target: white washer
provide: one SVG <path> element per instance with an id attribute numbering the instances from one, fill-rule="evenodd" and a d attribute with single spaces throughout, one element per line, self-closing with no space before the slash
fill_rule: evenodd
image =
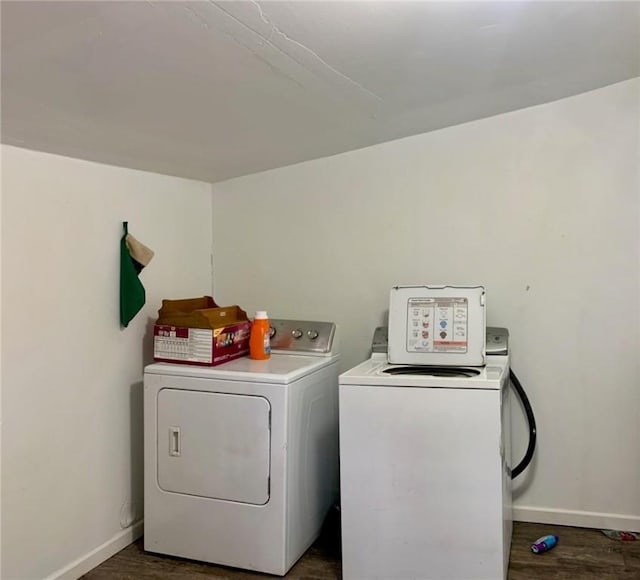
<path id="1" fill-rule="evenodd" d="M 275 574 L 283 576 L 318 536 L 326 514 L 338 495 L 338 356 L 335 351 L 335 324 L 277 320 L 272 322 L 274 352 L 269 360 L 257 361 L 244 357 L 213 368 L 174 364 L 152 364 L 144 370 L 145 513 L 144 546 L 149 551 Z"/>
<path id="2" fill-rule="evenodd" d="M 342 550 L 344 580 L 495 580 L 507 577 L 511 532 L 511 483 L 505 458 L 510 456 L 509 383 L 509 355 L 488 357 L 487 367 L 466 369 L 471 376 L 449 376 L 455 369 L 444 370 L 439 377 L 431 367 L 400 367 L 387 364 L 386 353 L 373 353 L 372 358 L 339 376 Z M 388 374 L 391 369 L 412 369 L 433 374 Z"/>

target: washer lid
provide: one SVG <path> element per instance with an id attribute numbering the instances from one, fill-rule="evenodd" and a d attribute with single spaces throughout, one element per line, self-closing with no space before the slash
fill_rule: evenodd
<path id="1" fill-rule="evenodd" d="M 339 376 L 339 385 L 353 385 L 391 387 L 446 388 L 469 389 L 500 389 L 503 381 L 508 373 L 509 363 L 509 356 L 494 356 L 489 359 L 490 364 L 484 367 L 476 367 L 462 368 L 450 367 L 445 372 L 444 367 L 404 365 L 391 365 L 385 360 L 375 356 Z"/>
<path id="2" fill-rule="evenodd" d="M 485 311 L 485 290 L 483 286 L 396 286 L 391 289 L 389 306 L 388 355 L 389 361 L 398 364 L 460 366 L 480 366 L 485 364 L 485 334 L 486 330 Z"/>
<path id="3" fill-rule="evenodd" d="M 284 354 L 272 354 L 269 360 L 254 360 L 247 357 L 242 357 L 214 367 L 181 364 L 161 363 L 151 364 L 145 368 L 145 374 L 165 375 L 250 382 L 281 384 L 288 384 L 303 377 L 338 361 L 340 355 L 325 356 L 321 357 Z"/>

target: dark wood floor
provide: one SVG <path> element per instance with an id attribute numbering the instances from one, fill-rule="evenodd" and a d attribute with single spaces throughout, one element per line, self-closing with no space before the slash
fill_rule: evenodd
<path id="1" fill-rule="evenodd" d="M 626 542 L 611 540 L 599 531 L 586 529 L 515 522 L 509 571 L 509 580 L 640 580 L 640 541 Z M 145 580 L 149 579 L 186 580 L 222 579 L 235 580 L 262 580 L 275 577 L 143 552 L 142 539 L 123 550 L 84 576 L 83 580 Z M 341 570 L 339 557 L 326 539 L 320 539 L 300 560 L 285 577 L 289 580 L 341 580 Z M 559 535 L 559 544 L 546 554 L 534 555 L 530 552 L 530 545 L 536 538 L 553 533 Z"/>

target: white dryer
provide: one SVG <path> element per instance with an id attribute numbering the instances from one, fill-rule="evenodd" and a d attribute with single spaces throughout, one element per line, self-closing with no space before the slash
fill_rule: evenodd
<path id="1" fill-rule="evenodd" d="M 272 320 L 273 353 L 269 360 L 257 361 L 244 357 L 213 368 L 173 364 L 152 364 L 144 370 L 145 517 L 144 546 L 149 551 L 280 575 L 284 575 L 318 536 L 328 510 L 338 497 L 338 358 L 334 323 Z"/>
<path id="2" fill-rule="evenodd" d="M 373 357 L 339 376 L 342 546 L 343 580 L 506 580 L 511 536 L 511 482 L 506 459 L 510 457 L 509 380 L 509 355 L 487 357 L 487 366 L 473 368 L 396 366 L 387 363 L 386 345 L 376 349 L 375 338 Z"/>

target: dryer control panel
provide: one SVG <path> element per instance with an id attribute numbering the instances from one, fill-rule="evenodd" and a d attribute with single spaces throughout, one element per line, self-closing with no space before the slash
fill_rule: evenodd
<path id="1" fill-rule="evenodd" d="M 317 321 L 309 321 L 278 319 L 271 319 L 271 331 L 270 335 L 272 352 L 279 351 L 291 354 L 320 355 L 330 355 L 336 351 L 336 323 Z"/>

